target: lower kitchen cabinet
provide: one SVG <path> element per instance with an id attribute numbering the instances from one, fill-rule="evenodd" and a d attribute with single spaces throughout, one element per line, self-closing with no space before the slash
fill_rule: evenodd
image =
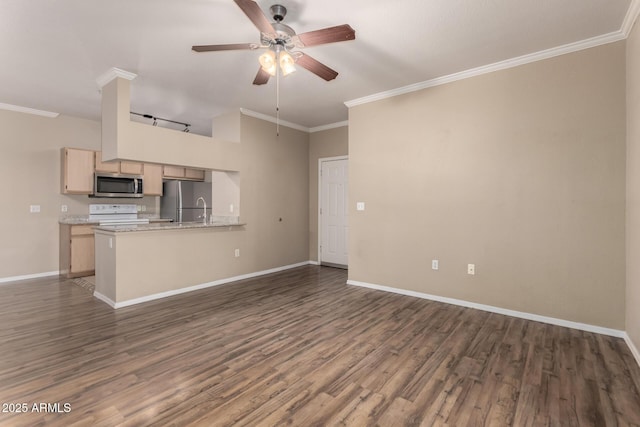
<path id="1" fill-rule="evenodd" d="M 95 274 L 95 239 L 93 225 L 76 225 L 60 224 L 60 274 L 69 278 L 75 277 L 90 276 Z"/>

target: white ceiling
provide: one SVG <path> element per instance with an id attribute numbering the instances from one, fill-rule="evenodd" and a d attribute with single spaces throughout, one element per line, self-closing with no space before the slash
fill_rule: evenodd
<path id="1" fill-rule="evenodd" d="M 251 42 L 259 43 L 259 33 L 233 0 L 0 0 L 0 102 L 94 119 L 100 118 L 100 95 L 95 80 L 113 66 L 139 75 L 132 83 L 131 110 L 190 123 L 195 133 L 210 134 L 211 118 L 229 110 L 241 108 L 275 117 L 276 79 L 263 86 L 251 85 L 258 68 L 258 51 L 192 52 L 191 45 Z M 357 40 L 307 48 L 303 51 L 339 72 L 337 79 L 328 83 L 302 68 L 280 81 L 280 119 L 311 128 L 347 120 L 348 112 L 344 102 L 509 59 L 593 38 L 621 34 L 627 12 L 637 10 L 637 0 L 456 0 L 257 0 L 264 12 L 277 1 L 289 10 L 284 22 L 300 33 L 346 23 L 355 28 Z"/>

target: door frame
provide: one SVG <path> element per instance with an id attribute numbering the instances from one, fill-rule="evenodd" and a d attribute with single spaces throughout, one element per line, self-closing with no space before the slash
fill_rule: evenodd
<path id="1" fill-rule="evenodd" d="M 321 249 L 322 235 L 322 220 L 320 212 L 322 208 L 322 167 L 324 162 L 328 162 L 342 160 L 347 160 L 348 162 L 349 156 L 348 155 L 344 155 L 340 156 L 318 158 L 318 200 L 317 221 L 318 225 L 317 234 L 317 264 L 322 265 Z"/>

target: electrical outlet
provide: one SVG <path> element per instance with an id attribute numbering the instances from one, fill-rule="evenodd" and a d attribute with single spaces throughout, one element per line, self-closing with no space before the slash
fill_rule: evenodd
<path id="1" fill-rule="evenodd" d="M 141 205 L 141 210 L 142 212 L 146 212 L 146 205 Z"/>
<path id="2" fill-rule="evenodd" d="M 234 205 L 232 204 L 230 204 L 229 208 L 229 212 L 232 213 L 234 212 Z"/>
<path id="3" fill-rule="evenodd" d="M 40 213 L 41 209 L 40 205 L 30 205 L 30 213 Z"/>
<path id="4" fill-rule="evenodd" d="M 439 268 L 439 261 L 437 260 L 432 260 L 432 270 L 438 270 Z"/>
<path id="5" fill-rule="evenodd" d="M 468 264 L 467 273 L 467 274 L 471 275 L 475 275 L 475 264 Z"/>
<path id="6" fill-rule="evenodd" d="M 61 205 L 61 212 L 68 212 L 68 206 L 66 205 Z"/>
<path id="7" fill-rule="evenodd" d="M 356 205 L 356 209 L 359 211 L 364 211 L 365 209 L 365 202 L 357 202 Z"/>
<path id="8" fill-rule="evenodd" d="M 239 257 L 240 255 L 240 249 L 235 249 L 235 257 Z"/>

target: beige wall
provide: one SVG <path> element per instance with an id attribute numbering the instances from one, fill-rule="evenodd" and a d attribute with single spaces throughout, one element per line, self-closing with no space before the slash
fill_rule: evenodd
<path id="1" fill-rule="evenodd" d="M 626 322 L 626 330 L 636 349 L 640 349 L 640 210 L 640 25 L 637 21 L 627 41 L 627 196 L 627 255 Z"/>
<path id="2" fill-rule="evenodd" d="M 242 146 L 240 172 L 240 221 L 247 224 L 245 233 L 238 233 L 242 259 L 239 268 L 242 273 L 248 273 L 304 261 L 308 261 L 308 218 L 309 214 L 308 175 L 308 133 L 281 126 L 279 136 L 276 135 L 276 124 L 243 115 L 241 122 Z"/>
<path id="3" fill-rule="evenodd" d="M 318 163 L 320 158 L 335 157 L 348 155 L 348 127 L 345 126 L 332 129 L 311 133 L 309 139 L 309 236 L 309 260 L 318 261 L 318 214 L 319 210 L 318 203 L 319 198 L 318 193 Z"/>
<path id="4" fill-rule="evenodd" d="M 0 234 L 2 241 L 0 248 L 0 281 L 22 276 L 57 272 L 59 268 L 59 240 L 58 221 L 63 203 L 68 206 L 68 214 L 87 215 L 89 203 L 100 203 L 99 199 L 91 199 L 86 196 L 60 194 L 61 147 L 70 147 L 100 150 L 100 135 L 101 127 L 99 122 L 64 116 L 49 118 L 1 110 L 0 116 L 0 193 L 3 202 L 0 211 Z M 134 203 L 145 205 L 149 214 L 156 211 L 155 197 L 146 197 Z M 30 214 L 29 205 L 41 205 L 41 213 Z M 122 202 L 121 198 L 108 200 Z"/>
<path id="5" fill-rule="evenodd" d="M 69 196 L 60 194 L 60 148 L 65 146 L 100 150 L 101 124 L 97 122 L 62 116 L 52 119 L 19 113 L 0 111 L 0 193 L 4 202 L 0 211 L 0 233 L 3 243 L 0 247 L 0 281 L 25 276 L 59 271 L 59 241 L 58 222 L 61 204 L 69 205 L 69 214 L 88 215 L 88 203 L 100 203 L 106 199 L 91 199 L 86 196 Z M 245 232 L 235 234 L 233 246 L 241 249 L 241 257 L 234 265 L 234 272 L 249 273 L 308 260 L 308 181 L 308 133 L 282 127 L 278 138 L 274 124 L 243 116 L 241 130 L 243 137 L 240 182 L 241 187 L 240 202 L 241 220 L 248 223 Z M 145 197 L 142 201 L 136 200 L 136 204 L 146 204 L 148 213 L 155 213 L 155 197 Z M 30 204 L 41 204 L 42 213 L 29 214 Z M 107 199 L 111 202 L 131 202 L 126 199 Z"/>
<path id="6" fill-rule="evenodd" d="M 625 291 L 625 42 L 619 42 L 351 108 L 349 113 L 350 203 L 349 279 L 436 295 L 609 328 L 624 329 Z M 476 276 L 465 274 L 468 262 L 476 265 Z M 366 211 L 355 212 L 356 201 L 366 202 Z M 430 270 L 431 259 L 440 259 L 440 270 Z"/>

